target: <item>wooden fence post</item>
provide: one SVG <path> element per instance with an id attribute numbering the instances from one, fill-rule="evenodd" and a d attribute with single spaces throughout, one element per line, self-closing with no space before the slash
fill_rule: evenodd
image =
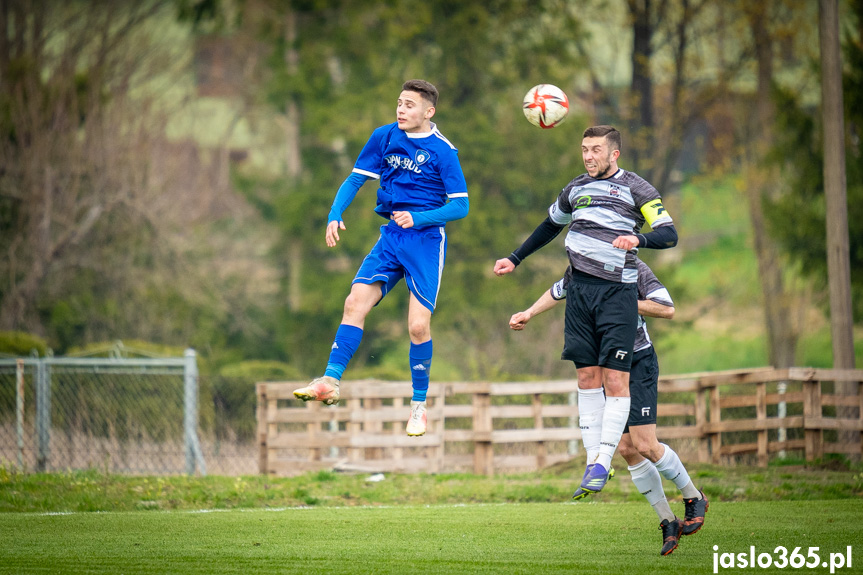
<path id="1" fill-rule="evenodd" d="M 350 437 L 354 437 L 359 436 L 362 432 L 362 423 L 354 415 L 362 412 L 362 400 L 358 397 L 351 397 L 347 402 L 348 411 L 350 415 L 346 425 L 346 429 Z M 363 454 L 363 449 L 358 447 L 348 447 L 347 452 L 348 460 L 353 463 L 361 461 Z"/>
<path id="2" fill-rule="evenodd" d="M 266 384 L 259 383 L 256 385 L 257 395 L 256 413 L 257 419 L 257 429 L 259 448 L 259 455 L 258 459 L 259 473 L 269 475 L 268 462 L 268 418 L 266 417 L 267 407 L 267 397 Z"/>
<path id="3" fill-rule="evenodd" d="M 306 424 L 308 434 L 311 445 L 316 445 L 318 437 L 320 433 L 320 423 L 316 421 L 311 421 Z M 317 447 L 309 449 L 308 461 L 320 461 L 322 457 L 321 449 Z M 323 404 L 318 401 L 306 402 L 306 408 L 316 414 Z"/>
<path id="4" fill-rule="evenodd" d="M 438 446 L 431 448 L 431 455 L 433 462 L 431 472 L 436 473 L 441 472 L 444 467 L 446 426 L 445 423 L 446 385 L 438 384 L 439 393 L 434 400 L 433 406 L 434 412 L 440 415 L 432 419 L 434 426 L 431 431 L 440 435 L 440 441 Z"/>
<path id="5" fill-rule="evenodd" d="M 380 434 L 383 430 L 383 422 L 379 420 L 372 420 L 364 422 L 364 432 L 376 435 Z M 365 460 L 370 461 L 380 460 L 384 458 L 384 450 L 380 447 L 370 447 L 365 449 Z M 364 401 L 364 409 L 371 412 L 380 410 L 382 406 L 382 400 L 379 398 L 366 398 Z"/>
<path id="6" fill-rule="evenodd" d="M 707 399 L 705 389 L 700 388 L 696 391 L 695 408 L 695 420 L 698 437 L 698 459 L 699 463 L 708 463 L 710 458 L 709 455 L 709 441 L 708 436 L 705 432 L 705 424 L 707 420 Z"/>
<path id="7" fill-rule="evenodd" d="M 823 431 L 820 427 L 816 428 L 809 428 L 808 423 L 816 420 L 820 422 L 822 418 L 821 389 L 821 382 L 816 380 L 808 380 L 803 382 L 804 400 L 803 409 L 804 413 L 805 457 L 806 461 L 812 461 L 819 459 L 823 456 Z"/>
<path id="8" fill-rule="evenodd" d="M 397 468 L 403 459 L 404 451 L 402 447 L 396 446 L 391 449 L 391 459 L 396 462 L 396 466 Z M 411 408 L 409 398 L 407 406 L 405 404 L 405 398 L 394 398 L 393 403 L 394 407 L 398 407 L 402 408 L 402 411 L 409 413 Z M 390 430 L 392 435 L 400 436 L 406 432 L 405 428 L 397 423 L 393 423 Z"/>
<path id="9" fill-rule="evenodd" d="M 863 459 L 863 381 L 858 382 L 858 416 L 860 423 L 860 433 L 861 459 Z"/>
<path id="10" fill-rule="evenodd" d="M 532 400 L 532 404 L 534 419 L 534 428 L 538 430 L 543 429 L 544 425 L 542 414 L 542 394 L 534 394 Z M 537 469 L 542 469 L 546 466 L 547 460 L 547 448 L 544 441 L 537 441 L 537 448 L 536 456 L 537 460 Z"/>
<path id="11" fill-rule="evenodd" d="M 720 394 L 718 384 L 714 384 L 710 389 L 710 421 L 711 425 L 714 429 L 718 428 L 721 421 Z M 711 449 L 711 456 L 713 464 L 719 464 L 721 461 L 720 453 L 721 449 L 721 433 L 717 430 L 712 433 L 710 437 Z"/>
<path id="12" fill-rule="evenodd" d="M 766 382 L 757 383 L 756 392 L 756 417 L 759 427 L 757 434 L 757 461 L 759 467 L 767 467 L 768 463 L 768 431 L 766 427 L 767 418 L 766 390 L 767 386 Z"/>
<path id="13" fill-rule="evenodd" d="M 481 475 L 493 476 L 494 472 L 493 455 L 493 447 L 491 439 L 492 427 L 490 389 L 486 385 L 483 390 L 473 393 L 473 425 L 474 447 L 474 473 Z"/>

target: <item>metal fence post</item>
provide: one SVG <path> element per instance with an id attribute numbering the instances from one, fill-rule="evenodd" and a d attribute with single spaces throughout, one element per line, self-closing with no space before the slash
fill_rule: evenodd
<path id="1" fill-rule="evenodd" d="M 50 456 L 51 401 L 50 367 L 44 359 L 37 359 L 36 368 L 36 424 L 37 446 L 37 457 L 36 466 L 38 472 L 46 472 Z"/>
<path id="2" fill-rule="evenodd" d="M 188 348 L 184 354 L 185 359 L 184 370 L 184 434 L 186 466 L 186 474 L 193 475 L 195 471 L 195 457 L 193 439 L 196 433 L 197 425 L 197 369 L 194 351 Z"/>
<path id="3" fill-rule="evenodd" d="M 24 408 L 24 373 L 25 367 L 23 359 L 18 358 L 16 364 L 16 425 L 17 447 L 17 461 L 19 470 L 24 470 L 24 417 L 25 413 Z"/>
<path id="4" fill-rule="evenodd" d="M 198 425 L 198 372 L 196 360 L 196 353 L 193 349 L 189 348 L 184 351 L 184 430 L 186 465 L 186 473 L 192 476 L 197 468 L 202 475 L 206 475 L 206 468 L 197 433 Z"/>

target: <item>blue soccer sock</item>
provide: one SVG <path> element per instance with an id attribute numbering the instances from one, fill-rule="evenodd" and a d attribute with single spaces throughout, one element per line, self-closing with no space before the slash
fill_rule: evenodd
<path id="1" fill-rule="evenodd" d="M 324 376 L 325 375 L 340 380 L 347 365 L 356 351 L 361 341 L 364 329 L 346 324 L 341 324 L 336 333 Z"/>
<path id="2" fill-rule="evenodd" d="M 411 343 L 409 354 L 413 392 L 412 401 L 426 401 L 427 393 L 429 385 L 429 375 L 433 351 L 433 345 L 432 340 L 419 344 Z"/>

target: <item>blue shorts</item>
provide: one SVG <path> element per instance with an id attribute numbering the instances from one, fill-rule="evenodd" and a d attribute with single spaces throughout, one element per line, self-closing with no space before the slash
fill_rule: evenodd
<path id="1" fill-rule="evenodd" d="M 420 230 L 399 228 L 393 221 L 381 227 L 381 234 L 378 241 L 363 261 L 352 283 L 372 284 L 376 282 L 382 282 L 382 298 L 404 277 L 408 288 L 424 307 L 434 312 L 446 255 L 447 242 L 444 227 L 432 227 Z"/>

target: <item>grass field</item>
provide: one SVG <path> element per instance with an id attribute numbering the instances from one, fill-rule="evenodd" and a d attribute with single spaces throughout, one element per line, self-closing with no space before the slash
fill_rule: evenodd
<path id="1" fill-rule="evenodd" d="M 289 508 L 262 510 L 79 513 L 65 514 L 0 514 L 0 573 L 116 574 L 295 573 L 371 574 L 396 573 L 467 574 L 567 573 L 686 574 L 713 572 L 714 546 L 725 552 L 773 553 L 777 546 L 786 546 L 789 554 L 798 546 L 804 555 L 815 546 L 823 560 L 852 546 L 852 568 L 837 569 L 836 573 L 862 573 L 863 545 L 863 501 L 714 502 L 702 531 L 684 539 L 672 556 L 658 556 L 661 538 L 654 512 L 644 503 L 606 503 L 602 502 L 315 508 Z M 830 568 L 818 567 L 805 572 L 828 573 Z M 795 570 L 755 569 L 765 573 Z"/>
<path id="2" fill-rule="evenodd" d="M 220 510 L 295 507 L 327 507 L 522 503 L 567 503 L 583 471 L 584 459 L 578 458 L 537 472 L 517 474 L 499 474 L 491 477 L 462 473 L 436 474 L 386 474 L 385 481 L 371 482 L 368 474 L 338 473 L 324 470 L 286 478 L 269 477 L 260 475 L 237 477 L 213 476 L 144 476 L 110 475 L 93 469 L 60 473 L 28 474 L 0 465 L 0 517 L 6 512 L 70 512 L 199 510 L 204 509 Z M 771 501 L 843 500 L 863 498 L 863 469 L 836 461 L 827 461 L 820 465 L 791 464 L 787 460 L 785 465 L 772 465 L 767 468 L 694 464 L 686 465 L 694 483 L 715 501 Z M 607 502 L 643 502 L 643 498 L 634 487 L 621 458 L 615 457 L 615 465 L 621 473 L 603 489 L 601 500 Z M 664 481 L 669 500 L 680 500 L 679 493 L 670 482 Z"/>
<path id="3" fill-rule="evenodd" d="M 575 461 L 533 473 L 489 477 L 466 474 L 386 474 L 384 481 L 370 481 L 369 474 L 347 474 L 322 471 L 289 478 L 264 477 L 114 476 L 94 470 L 47 474 L 25 474 L 0 465 L 0 574 L 56 573 L 61 574 L 371 573 L 418 574 L 614 573 L 651 575 L 710 573 L 722 553 L 773 553 L 779 545 L 808 557 L 809 547 L 817 547 L 822 562 L 852 545 L 852 567 L 837 569 L 836 573 L 863 573 L 863 475 L 859 466 L 830 460 L 817 465 L 773 465 L 766 467 L 690 465 L 690 476 L 712 501 L 703 530 L 684 539 L 672 556 L 660 557 L 661 536 L 655 514 L 634 487 L 624 467 L 599 495 L 575 504 L 570 500 L 574 479 L 581 475 L 582 463 Z M 664 482 L 673 510 L 682 516 L 683 506 L 677 489 Z M 717 569 L 721 572 L 798 572 L 798 568 Z M 829 565 L 801 569 L 809 573 L 830 573 Z"/>

